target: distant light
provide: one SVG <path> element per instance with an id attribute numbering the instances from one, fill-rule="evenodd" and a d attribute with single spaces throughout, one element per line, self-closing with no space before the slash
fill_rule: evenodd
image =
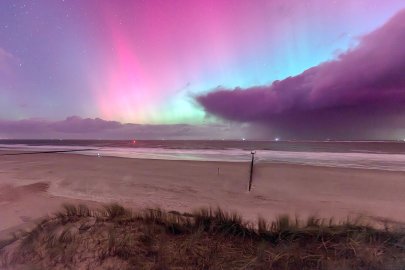
<path id="1" fill-rule="evenodd" d="M 247 139 L 243 138 L 242 137 L 242 141 L 245 141 Z"/>
<path id="2" fill-rule="evenodd" d="M 132 144 L 136 144 L 136 140 L 134 140 L 133 139 Z"/>
<path id="3" fill-rule="evenodd" d="M 277 137 L 273 140 L 277 141 L 281 140 Z"/>
<path id="4" fill-rule="evenodd" d="M 100 153 L 97 153 L 97 157 L 101 157 Z"/>

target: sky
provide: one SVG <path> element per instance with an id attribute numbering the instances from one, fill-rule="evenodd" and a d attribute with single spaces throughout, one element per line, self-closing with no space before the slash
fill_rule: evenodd
<path id="1" fill-rule="evenodd" d="M 271 139 L 275 137 L 298 139 L 352 138 L 357 139 L 396 139 L 405 136 L 405 127 L 402 126 L 405 84 L 401 76 L 404 69 L 405 51 L 399 44 L 405 42 L 404 0 L 383 1 L 379 0 L 182 0 L 113 0 L 2 0 L 0 4 L 0 138 L 126 138 L 130 137 L 155 138 L 234 138 Z"/>

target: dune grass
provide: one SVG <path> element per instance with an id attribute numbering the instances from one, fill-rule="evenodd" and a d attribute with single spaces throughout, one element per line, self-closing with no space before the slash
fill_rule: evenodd
<path id="1" fill-rule="evenodd" d="M 405 269 L 405 232 L 393 228 L 376 229 L 358 220 L 348 220 L 338 223 L 328 220 L 311 217 L 304 221 L 286 216 L 280 216 L 271 223 L 260 217 L 256 223 L 245 222 L 238 213 L 231 213 L 218 209 L 200 209 L 190 213 L 169 212 L 158 209 L 150 209 L 134 212 L 117 204 L 109 204 L 100 209 L 92 210 L 83 205 L 65 205 L 61 211 L 41 222 L 31 232 L 22 232 L 0 249 L 0 269 L 26 269 L 17 267 L 24 265 L 33 269 Z"/>

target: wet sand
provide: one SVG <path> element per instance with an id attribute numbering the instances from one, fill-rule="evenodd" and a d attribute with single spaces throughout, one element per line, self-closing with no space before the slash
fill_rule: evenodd
<path id="1" fill-rule="evenodd" d="M 247 192 L 250 163 L 152 160 L 88 156 L 73 154 L 48 153 L 50 154 L 13 155 L 0 155 L 0 235 L 33 222 L 43 216 L 55 212 L 64 203 L 87 203 L 97 207 L 100 203 L 117 202 L 133 208 L 156 207 L 179 211 L 190 211 L 197 208 L 211 206 L 239 212 L 247 219 L 255 220 L 259 215 L 271 219 L 280 214 L 289 214 L 304 218 L 309 215 L 316 215 L 326 218 L 344 219 L 349 215 L 354 216 L 361 215 L 378 218 L 384 218 L 405 223 L 405 172 L 335 168 L 269 163 L 256 163 L 254 170 L 252 192 Z"/>

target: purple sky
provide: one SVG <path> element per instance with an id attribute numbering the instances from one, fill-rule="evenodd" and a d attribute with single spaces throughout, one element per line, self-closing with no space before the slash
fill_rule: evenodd
<path id="1" fill-rule="evenodd" d="M 0 5 L 0 138 L 89 139 L 275 139 L 405 139 L 405 0 L 400 0 L 197 0 L 132 0 L 43 0 L 39 1 L 19 0 L 1 0 Z"/>

